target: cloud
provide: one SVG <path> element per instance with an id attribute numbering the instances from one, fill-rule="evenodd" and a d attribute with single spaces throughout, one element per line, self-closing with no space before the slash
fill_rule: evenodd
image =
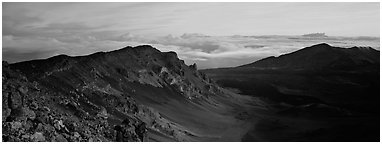
<path id="1" fill-rule="evenodd" d="M 199 68 L 207 68 L 236 66 L 248 63 L 270 56 L 276 56 L 294 51 L 315 44 L 325 42 L 337 46 L 350 46 L 369 44 L 375 45 L 379 50 L 379 40 L 370 38 L 366 39 L 346 38 L 341 38 L 335 37 L 328 39 L 314 39 L 292 38 L 288 36 L 246 37 L 248 36 L 210 36 L 199 34 L 186 34 L 179 36 L 174 36 L 170 35 L 164 36 L 147 36 L 128 33 L 123 33 L 116 31 L 96 31 L 91 27 L 84 25 L 77 24 L 59 25 L 54 24 L 38 29 L 46 29 L 41 33 L 33 33 L 34 37 L 26 36 L 17 36 L 9 35 L 3 36 L 3 50 L 5 59 L 12 62 L 37 58 L 47 57 L 60 54 L 77 55 L 81 55 L 90 54 L 99 51 L 109 51 L 127 46 L 127 45 L 134 46 L 146 44 L 152 45 L 162 51 L 173 51 L 177 52 L 180 58 L 185 60 L 187 64 L 198 63 Z"/>
<path id="2" fill-rule="evenodd" d="M 3 60 L 10 62 L 21 61 L 25 61 L 35 59 L 40 59 L 44 58 L 49 57 L 56 52 L 53 50 L 40 50 L 22 51 L 18 50 L 20 49 L 9 47 L 4 47 L 3 50 Z"/>
<path id="3" fill-rule="evenodd" d="M 315 19 L 319 18 L 322 22 L 329 21 L 329 29 L 333 27 L 331 19 L 344 21 L 339 23 L 345 24 L 347 33 L 360 26 L 364 29 L 362 19 L 369 19 L 371 26 L 367 25 L 368 31 L 361 29 L 363 34 L 371 30 L 379 35 L 379 30 L 375 31 L 375 21 L 379 16 L 379 4 L 371 4 L 363 9 L 351 9 L 359 5 L 337 4 L 323 4 L 331 15 L 322 14 L 312 10 L 318 5 L 301 6 L 294 4 L 253 4 L 240 3 L 231 4 L 209 3 L 205 4 L 195 3 L 186 4 L 168 3 L 82 3 L 3 3 L 3 59 L 14 62 L 39 58 L 46 58 L 57 54 L 82 55 L 93 53 L 99 51 L 108 51 L 124 47 L 128 45 L 134 46 L 145 44 L 150 44 L 162 51 L 176 51 L 180 58 L 185 60 L 187 64 L 198 63 L 198 68 L 205 68 L 235 66 L 252 62 L 270 56 L 276 56 L 315 44 L 324 42 L 338 46 L 352 47 L 357 45 L 366 46 L 371 46 L 379 49 L 379 39 L 367 37 L 349 38 L 338 37 L 327 39 L 305 39 L 286 36 L 265 36 L 261 37 L 241 36 L 211 36 L 200 33 L 223 35 L 238 34 L 252 34 L 258 31 L 263 33 L 276 34 L 270 32 L 283 32 L 294 31 L 303 32 L 307 31 L 312 32 L 310 28 L 303 27 L 295 22 L 306 18 L 312 21 L 302 21 L 305 25 L 315 28 L 324 28 L 323 23 L 315 23 Z M 336 8 L 340 5 L 349 10 L 341 11 Z M 351 23 L 353 18 L 362 23 Z M 289 20 L 286 22 L 276 22 L 280 20 Z M 371 17 L 363 17 L 365 13 Z M 317 16 L 309 19 L 309 15 Z M 298 12 L 311 9 L 312 11 L 300 12 Z M 355 16 L 348 19 L 347 15 Z M 340 33 L 342 29 L 333 32 Z M 292 13 L 296 17 L 289 17 Z M 274 11 L 266 11 L 271 8 Z M 338 27 L 344 27 L 338 23 Z M 288 24 L 292 24 L 289 29 Z M 316 29 L 320 31 L 326 29 Z M 314 27 L 316 24 L 321 26 Z M 318 12 L 326 12 L 322 10 Z M 356 24 L 354 28 L 352 24 Z"/>
<path id="4" fill-rule="evenodd" d="M 166 36 L 151 38 L 145 37 L 129 34 L 124 34 L 117 40 L 119 41 L 124 40 L 132 42 L 133 41 L 137 44 L 150 44 L 162 51 L 173 51 L 177 52 L 180 58 L 185 60 L 187 64 L 197 63 L 202 65 L 198 67 L 204 68 L 222 66 L 234 66 L 241 63 L 246 62 L 250 60 L 257 60 L 265 57 L 280 54 L 276 51 L 269 47 L 266 48 L 262 47 L 248 47 L 246 46 L 249 40 L 241 38 L 235 41 L 233 37 L 227 37 L 207 36 L 199 34 L 194 34 L 190 35 L 186 34 L 178 37 L 170 35 Z M 221 62 L 227 62 L 225 63 L 218 63 Z M 246 43 L 243 43 L 244 40 Z"/>

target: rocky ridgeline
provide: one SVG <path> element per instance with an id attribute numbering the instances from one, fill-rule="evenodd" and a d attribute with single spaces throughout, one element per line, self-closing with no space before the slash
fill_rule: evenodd
<path id="1" fill-rule="evenodd" d="M 3 63 L 3 141 L 147 141 L 147 130 L 151 129 L 180 141 L 186 140 L 183 136 L 189 133 L 180 126 L 164 118 L 157 112 L 148 106 L 137 103 L 132 96 L 137 95 L 134 85 L 147 85 L 158 88 L 169 88 L 182 95 L 191 101 L 195 99 L 202 99 L 211 95 L 215 95 L 221 92 L 217 86 L 205 74 L 198 72 L 196 64 L 187 67 L 183 60 L 179 60 L 175 52 L 162 52 L 150 46 L 127 47 L 119 50 L 108 52 L 100 52 L 86 56 L 73 57 L 61 55 L 44 60 L 35 60 L 13 64 Z"/>
<path id="2" fill-rule="evenodd" d="M 186 97 L 190 99 L 204 95 L 214 94 L 220 90 L 205 74 L 198 72 L 196 64 L 188 66 L 181 60 L 177 56 L 176 52 L 162 52 L 148 45 L 143 46 L 129 47 L 109 52 L 100 52 L 88 56 L 72 57 L 61 55 L 50 58 L 46 60 L 40 60 L 24 62 L 13 65 L 14 69 L 19 69 L 29 77 L 34 80 L 48 77 L 48 80 L 52 80 L 52 77 L 58 78 L 73 87 L 74 86 L 78 89 L 93 89 L 102 90 L 121 91 L 121 84 L 128 82 L 138 82 L 141 84 L 147 84 L 156 87 L 165 87 L 169 86 L 174 87 Z M 61 79 L 61 77 L 67 77 L 67 79 Z"/>

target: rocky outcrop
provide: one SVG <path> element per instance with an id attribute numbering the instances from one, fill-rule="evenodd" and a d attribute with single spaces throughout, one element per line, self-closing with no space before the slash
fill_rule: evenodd
<path id="1" fill-rule="evenodd" d="M 86 56 L 74 57 L 63 55 L 56 56 L 45 60 L 36 60 L 12 64 L 10 65 L 3 61 L 3 141 L 125 141 L 147 141 L 147 131 L 151 129 L 179 141 L 184 141 L 183 137 L 187 132 L 180 126 L 163 117 L 155 110 L 136 101 L 137 97 L 153 89 L 159 89 L 184 96 L 186 100 L 191 101 L 197 99 L 201 99 L 220 93 L 219 88 L 205 75 L 197 70 L 196 64 L 188 66 L 178 58 L 176 52 L 162 52 L 150 46 L 145 45 L 136 47 L 127 47 L 119 50 L 108 52 L 101 52 Z M 139 90 L 147 87 L 151 88 L 145 91 Z"/>
<path id="2" fill-rule="evenodd" d="M 108 123 L 107 119 L 108 115 L 106 108 L 100 107 L 99 112 L 91 117 L 73 112 L 64 111 L 66 107 L 75 111 L 87 113 L 77 102 L 67 99 L 57 100 L 61 102 L 54 103 L 57 99 L 51 96 L 49 90 L 43 87 L 35 87 L 19 73 L 11 70 L 4 64 L 3 71 L 3 97 L 3 141 L 31 141 L 35 142 L 48 141 L 57 141 L 61 142 L 66 141 L 144 141 L 147 131 L 145 124 L 143 122 L 133 125 L 126 125 L 125 121 L 118 125 L 120 129 L 113 129 L 114 126 Z M 130 105 L 135 105 L 135 109 L 138 109 L 135 103 L 129 103 L 127 107 L 123 107 L 130 113 L 138 112 Z M 124 138 L 120 140 L 119 135 L 123 131 Z M 132 133 L 125 133 L 131 130 L 133 129 Z M 55 97 L 62 97 L 59 95 Z"/>
<path id="3" fill-rule="evenodd" d="M 135 141 L 141 141 L 139 142 L 148 141 L 146 140 L 145 140 L 147 132 L 147 128 L 145 123 L 144 122 L 140 122 L 138 123 L 133 121 L 129 119 L 125 119 L 121 124 L 114 127 L 114 130 L 116 130 L 116 137 L 115 141 L 119 142 L 130 141 L 134 142 Z"/>

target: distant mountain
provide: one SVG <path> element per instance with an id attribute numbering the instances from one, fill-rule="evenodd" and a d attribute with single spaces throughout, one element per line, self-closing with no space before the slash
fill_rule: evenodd
<path id="1" fill-rule="evenodd" d="M 261 138 L 266 138 L 274 141 L 379 141 L 380 109 L 380 70 L 379 51 L 369 47 L 360 47 L 344 48 L 334 47 L 324 43 L 304 48 L 293 52 L 276 57 L 270 57 L 248 64 L 237 67 L 211 69 L 201 70 L 205 73 L 223 88 L 229 89 L 239 94 L 248 95 L 259 98 L 267 103 L 269 107 L 276 114 L 272 116 L 276 120 L 266 120 L 253 127 L 251 131 L 246 134 L 243 141 L 252 141 Z"/>
<path id="2" fill-rule="evenodd" d="M 348 70 L 379 66 L 379 51 L 374 49 L 370 47 L 358 47 L 346 48 L 334 47 L 324 43 L 319 44 L 304 48 L 294 52 L 275 57 L 274 56 L 262 59 L 253 63 L 247 64 L 238 67 L 251 67 L 255 68 L 278 69 L 288 69 L 317 70 L 321 69 L 342 70 Z"/>
<path id="3" fill-rule="evenodd" d="M 325 35 L 325 33 L 312 33 L 308 34 L 305 34 L 301 36 L 306 37 L 321 38 L 319 37 L 323 38 L 321 37 L 327 37 L 329 36 Z"/>
<path id="4" fill-rule="evenodd" d="M 46 59 L 34 60 L 11 64 L 3 61 L 3 141 L 190 141 L 207 140 L 213 138 L 218 141 L 217 137 L 225 138 L 228 133 L 221 129 L 229 131 L 231 127 L 237 129 L 236 111 L 247 105 L 239 102 L 240 96 L 234 95 L 219 87 L 204 74 L 198 71 L 196 64 L 188 66 L 178 58 L 176 52 L 162 52 L 148 45 L 134 47 L 127 47 L 109 52 L 98 52 L 90 55 L 73 57 L 65 55 L 59 55 Z M 226 138 L 228 139 L 240 140 L 240 136 Z"/>

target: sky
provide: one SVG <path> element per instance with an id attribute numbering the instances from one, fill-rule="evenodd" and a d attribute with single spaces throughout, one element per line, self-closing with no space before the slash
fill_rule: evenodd
<path id="1" fill-rule="evenodd" d="M 286 38 L 274 37 L 272 39 L 239 37 L 236 35 L 299 35 L 318 32 L 324 32 L 330 36 L 342 36 L 351 37 L 366 36 L 379 37 L 380 28 L 379 3 L 132 3 L 3 3 L 3 17 L 2 46 L 3 60 L 15 62 L 39 58 L 45 58 L 59 54 L 76 55 L 90 54 L 99 51 L 108 51 L 121 48 L 130 45 L 150 44 L 163 51 L 175 51 L 188 63 L 196 62 L 204 68 L 234 66 L 269 56 L 290 52 L 318 41 L 306 41 L 302 44 L 295 41 L 290 41 Z M 379 41 L 374 40 L 357 39 L 355 44 L 353 39 L 342 40 L 337 39 L 323 40 L 319 42 L 332 42 L 337 45 L 339 41 L 347 41 L 346 45 L 350 44 L 357 45 L 376 46 L 379 50 Z M 259 45 L 254 47 L 247 45 Z"/>

